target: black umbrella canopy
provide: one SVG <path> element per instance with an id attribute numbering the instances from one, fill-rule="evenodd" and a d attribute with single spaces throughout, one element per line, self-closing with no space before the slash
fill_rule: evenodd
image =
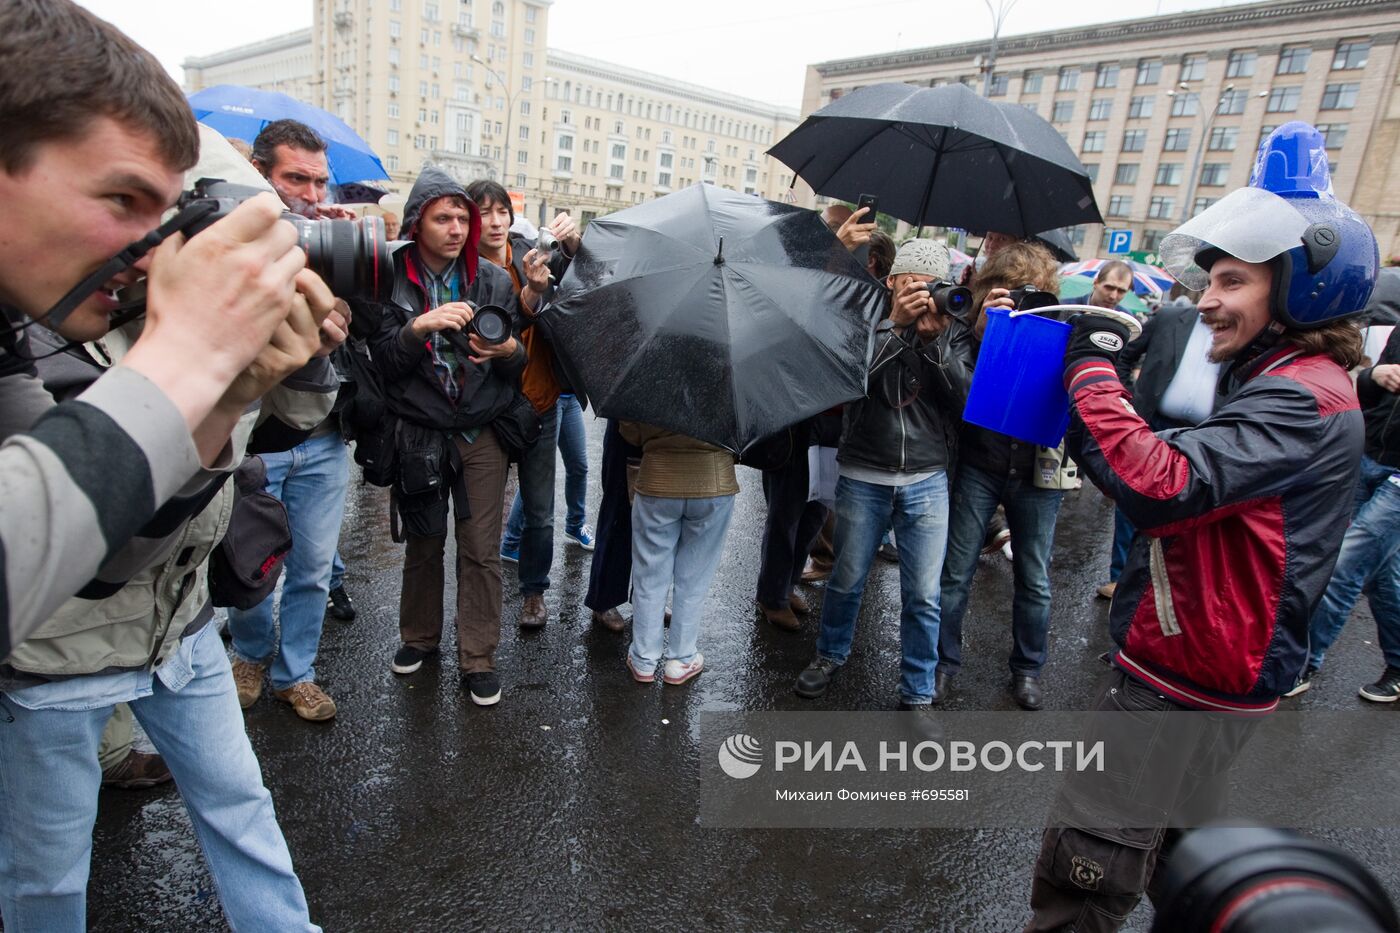
<path id="1" fill-rule="evenodd" d="M 868 274 L 813 212 L 701 184 L 592 221 L 550 307 L 540 316 L 568 377 L 585 390 L 600 415 L 656 425 L 740 452 L 757 439 L 838 404 L 863 396 L 873 330 L 887 301 L 885 289 Z"/>
<path id="2" fill-rule="evenodd" d="M 1020 236 L 1078 223 L 1102 223 L 1086 168 L 1052 125 L 1023 106 L 991 102 L 958 83 L 936 88 L 918 88 L 903 84 L 883 84 L 862 88 L 821 108 L 768 151 L 823 195 L 853 202 L 863 193 L 878 195 L 880 210 L 912 224 L 996 230 Z"/>

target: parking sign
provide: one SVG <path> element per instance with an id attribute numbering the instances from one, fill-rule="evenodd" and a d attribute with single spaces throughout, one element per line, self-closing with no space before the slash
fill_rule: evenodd
<path id="1" fill-rule="evenodd" d="M 1122 254 L 1130 251 L 1132 231 L 1124 229 L 1108 231 L 1107 250 L 1109 254 Z"/>

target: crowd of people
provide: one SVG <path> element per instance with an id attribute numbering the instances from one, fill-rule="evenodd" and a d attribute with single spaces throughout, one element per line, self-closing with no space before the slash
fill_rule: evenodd
<path id="1" fill-rule="evenodd" d="M 0 638 L 0 912 L 7 930 L 82 930 L 98 787 L 147 787 L 176 778 L 216 881 L 234 928 L 315 929 L 240 715 L 268 690 L 308 722 L 337 715 L 314 670 L 325 617 L 356 617 L 337 546 L 354 451 L 366 479 L 389 488 L 393 536 L 405 546 L 392 672 L 409 678 L 438 655 L 444 635 L 447 535 L 454 535 L 456 663 L 472 704 L 498 704 L 505 560 L 516 565 L 522 630 L 548 625 L 547 593 L 557 544 L 593 552 L 586 604 L 596 625 L 630 639 L 624 662 L 634 681 L 682 686 L 703 672 L 704 608 L 726 539 L 740 478 L 735 453 L 653 425 L 609 420 L 604 431 L 596 528 L 587 522 L 586 393 L 571 383 L 540 320 L 582 239 L 568 214 L 557 215 L 539 240 L 522 233 L 507 190 L 490 179 L 465 185 L 428 166 L 412 186 L 393 248 L 392 293 L 335 297 L 308 269 L 281 212 L 347 217 L 327 200 L 326 142 L 290 119 L 267 124 L 245 153 L 194 121 L 183 96 L 148 52 L 66 0 L 21 0 L 0 7 L 0 119 L 29 131 L 0 138 L 0 199 L 12 216 L 0 261 L 0 303 L 4 306 Z M 897 245 L 863 209 L 828 205 L 822 220 L 889 295 L 874 334 L 865 396 L 787 428 L 787 453 L 759 473 L 767 507 L 754 597 L 757 617 L 791 634 L 817 613 L 813 661 L 795 675 L 795 693 L 816 700 L 848 662 L 871 563 L 881 554 L 899 563 L 899 708 L 925 718 L 957 688 L 963 625 L 981 555 L 1007 553 L 1014 569 L 1006 691 L 1023 710 L 1040 710 L 1051 612 L 1050 566 L 1061 497 L 1087 477 L 1118 506 L 1106 585 L 1115 650 L 1095 708 L 1229 714 L 1210 738 L 1135 737 L 1143 759 L 1198 780 L 1246 741 L 1251 721 L 1309 687 L 1360 593 L 1369 594 L 1387 667 L 1360 695 L 1377 703 L 1400 699 L 1400 441 L 1390 423 L 1400 394 L 1400 331 L 1366 359 L 1359 322 L 1378 274 L 1371 230 L 1312 177 L 1298 176 L 1288 201 L 1257 185 L 1234 193 L 1166 238 L 1162 252 L 1197 304 L 1159 310 L 1136 339 L 1120 319 L 1091 313 L 1072 317 L 1063 370 L 1072 413 L 1067 439 L 1054 449 L 976 425 L 962 417 L 989 320 L 1059 286 L 1059 260 L 1039 239 L 989 231 L 964 279 L 973 293 L 970 316 L 939 308 L 930 287 L 956 277 L 941 241 L 913 237 Z M 1031 930 L 1116 929 L 1141 897 L 1170 838 L 1165 826 L 1108 834 L 1101 817 L 1049 828 L 1033 882 Z M 198 178 L 222 178 L 262 190 L 206 230 L 131 249 Z M 229 530 L 262 496 L 280 500 L 291 545 L 242 575 Z M 1088 304 L 1112 310 L 1132 287 L 1132 269 L 1112 261 L 1098 269 Z M 565 462 L 565 528 L 555 536 L 557 456 Z M 229 653 L 218 638 L 212 593 L 228 605 Z M 132 748 L 136 719 L 160 754 Z M 285 558 L 277 592 L 258 581 Z M 503 334 L 481 323 L 504 314 Z"/>

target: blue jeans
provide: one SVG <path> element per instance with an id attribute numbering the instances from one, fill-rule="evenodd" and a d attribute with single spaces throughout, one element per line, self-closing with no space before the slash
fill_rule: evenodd
<path id="1" fill-rule="evenodd" d="M 962 661 L 962 623 L 988 522 L 999 503 L 1004 506 L 1012 543 L 1014 587 L 1012 610 L 1012 650 L 1009 664 L 1012 674 L 1038 676 L 1046 660 L 1051 604 L 1049 573 L 1056 519 L 1063 492 L 1035 487 L 1029 477 L 1001 477 L 967 464 L 959 465 L 955 486 L 946 560 L 942 575 L 942 628 L 939 641 L 940 665 L 949 676 L 959 672 Z"/>
<path id="2" fill-rule="evenodd" d="M 1115 506 L 1114 519 L 1114 533 L 1109 578 L 1110 582 L 1117 582 L 1125 566 L 1136 531 L 1134 527 L 1123 511 Z"/>
<path id="3" fill-rule="evenodd" d="M 329 583 L 329 589 L 334 590 L 340 588 L 343 584 L 345 569 L 344 561 L 337 548 L 333 558 L 330 578 Z"/>
<path id="4" fill-rule="evenodd" d="M 314 666 L 325 614 L 332 563 L 340 533 L 349 474 L 346 447 L 337 433 L 307 440 L 287 452 L 261 455 L 267 466 L 267 489 L 285 504 L 294 542 L 286 561 L 279 614 L 280 628 L 274 625 L 273 594 L 251 610 L 229 612 L 229 628 L 236 657 L 259 664 L 271 661 L 269 673 L 273 689 L 282 690 L 301 682 L 315 680 Z"/>
<path id="5" fill-rule="evenodd" d="M 559 419 L 557 405 L 541 415 L 542 431 L 537 441 L 525 454 L 518 466 L 518 490 L 523 512 L 523 524 L 520 536 L 518 573 L 521 593 L 525 595 L 540 595 L 550 587 L 549 573 L 552 562 L 554 525 L 553 520 L 556 459 Z"/>
<path id="6" fill-rule="evenodd" d="M 706 597 L 724 551 L 724 540 L 731 519 L 735 496 L 684 499 L 653 497 L 637 493 L 632 506 L 633 551 L 632 572 L 633 635 L 629 653 L 633 665 L 639 672 L 653 672 L 663 657 L 684 663 L 691 661 L 697 652 L 697 640 Z M 667 595 L 674 588 L 668 645 L 664 617 Z"/>
<path id="7" fill-rule="evenodd" d="M 566 533 L 577 535 L 585 523 L 585 507 L 588 468 L 585 431 L 581 407 L 574 395 L 562 395 L 557 403 L 558 423 L 557 446 L 565 466 Z M 503 550 L 512 551 L 518 550 L 524 525 L 524 515 L 521 496 L 518 489 L 512 503 L 502 544 Z"/>
<path id="8" fill-rule="evenodd" d="M 836 489 L 836 518 L 833 548 L 836 557 L 826 589 L 817 651 L 820 656 L 844 665 L 850 653 L 866 578 L 879 545 L 892 525 L 898 544 L 901 600 L 900 631 L 902 654 L 899 694 L 904 702 L 917 705 L 932 702 L 934 674 L 939 658 L 940 599 L 939 582 L 946 548 L 949 515 L 947 474 L 940 471 L 924 481 L 906 486 L 886 486 L 840 477 Z"/>
<path id="9" fill-rule="evenodd" d="M 1320 669 L 1327 650 L 1336 639 L 1361 593 L 1365 592 L 1377 625 L 1378 640 L 1388 667 L 1400 668 L 1400 487 L 1388 480 L 1399 471 L 1363 456 L 1356 492 L 1357 506 L 1351 525 L 1347 529 L 1330 581 L 1310 622 L 1310 665 Z"/>
<path id="10" fill-rule="evenodd" d="M 247 737 L 227 657 L 211 625 L 195 636 L 191 679 L 175 693 L 156 677 L 152 694 L 130 701 L 130 707 L 174 775 L 213 878 L 229 925 L 236 930 L 315 930 L 256 757 Z M 113 705 L 100 703 L 91 708 L 29 709 L 0 696 L 0 910 L 7 933 L 78 931 L 85 929 L 88 877 L 101 774 L 97 746 Z"/>

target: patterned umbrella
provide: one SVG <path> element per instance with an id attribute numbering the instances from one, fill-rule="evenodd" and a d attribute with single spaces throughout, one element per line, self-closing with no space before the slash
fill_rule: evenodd
<path id="1" fill-rule="evenodd" d="M 1139 295 L 1160 295 L 1163 291 L 1171 288 L 1175 281 L 1171 275 L 1161 268 L 1132 260 L 1123 259 L 1133 270 L 1134 291 Z M 1074 263 L 1069 263 L 1061 267 L 1061 275 L 1084 275 L 1093 278 L 1105 263 L 1113 260 L 1092 259 Z"/>

